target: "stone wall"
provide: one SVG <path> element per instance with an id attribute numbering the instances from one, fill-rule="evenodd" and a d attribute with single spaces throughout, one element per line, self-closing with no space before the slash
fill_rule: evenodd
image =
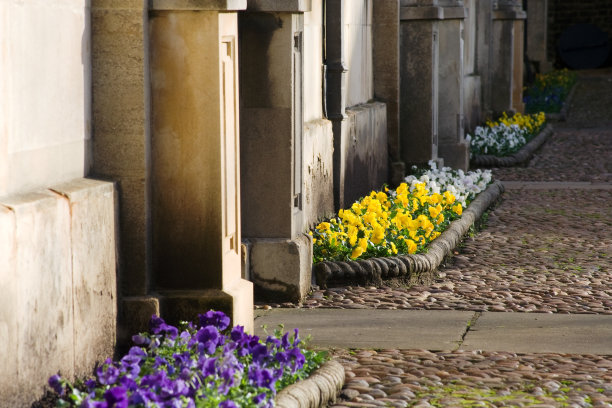
<path id="1" fill-rule="evenodd" d="M 595 25 L 612 37 L 612 0 L 549 0 L 548 5 L 548 36 L 547 41 L 548 45 L 547 50 L 548 58 L 559 66 L 562 63 L 558 54 L 557 47 L 560 36 L 565 29 L 575 24 L 582 23 L 589 23 Z M 529 1 L 526 6 L 529 7 Z"/>
<path id="2" fill-rule="evenodd" d="M 0 1 L 0 39 L 2 46 L 0 63 L 0 196 L 25 191 L 85 175 L 91 163 L 89 144 L 91 139 L 90 88 L 90 55 L 89 2 L 80 0 L 33 0 L 25 2 L 18 0 Z"/>
<path id="3" fill-rule="evenodd" d="M 92 163 L 90 2 L 79 0 L 8 0 L 0 2 L 0 150 L 0 334 L 0 407 L 28 406 L 42 395 L 48 377 L 60 371 L 67 378 L 89 374 L 95 364 L 114 354 L 117 313 L 116 191 L 113 183 L 82 178 L 89 174 Z"/>
<path id="4" fill-rule="evenodd" d="M 304 186 L 303 196 L 304 202 L 304 227 L 309 228 L 324 217 L 331 215 L 334 209 L 333 182 L 333 143 L 332 124 L 325 116 L 323 110 L 324 87 L 323 54 L 323 0 L 313 0 L 311 4 L 311 10 L 304 13 L 304 76 L 303 80 L 304 98 L 303 164 Z"/>

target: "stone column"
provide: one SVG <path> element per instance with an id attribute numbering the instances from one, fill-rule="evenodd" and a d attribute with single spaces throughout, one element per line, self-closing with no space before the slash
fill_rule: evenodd
<path id="1" fill-rule="evenodd" d="M 92 175 L 111 179 L 116 182 L 119 194 L 119 212 L 120 216 L 118 281 L 119 295 L 119 342 L 127 342 L 135 332 L 146 330 L 151 314 L 159 314 L 158 299 L 149 295 L 151 259 L 150 190 L 150 119 L 148 39 L 148 6 L 145 0 L 91 0 L 92 52 L 92 104 L 93 160 Z"/>
<path id="2" fill-rule="evenodd" d="M 256 298 L 272 301 L 299 301 L 307 294 L 311 283 L 312 246 L 310 237 L 304 234 L 303 160 L 303 57 L 304 13 L 310 10 L 309 2 L 291 1 L 248 0 L 247 11 L 239 16 L 241 69 L 240 73 L 241 139 L 241 152 L 242 207 L 243 211 L 242 225 L 248 256 L 248 272 L 255 285 Z"/>
<path id="3" fill-rule="evenodd" d="M 344 183 L 346 167 L 338 164 L 345 162 L 342 152 L 347 150 L 345 145 L 347 141 L 343 134 L 344 124 L 347 118 L 346 109 L 346 101 L 347 95 L 346 86 L 348 70 L 345 57 L 344 42 L 345 28 L 344 19 L 344 10 L 346 6 L 344 0 L 328 0 L 326 4 L 325 16 L 326 20 L 325 38 L 326 68 L 326 96 L 327 118 L 332 121 L 334 140 L 334 197 L 335 207 L 339 208 L 345 201 Z"/>
<path id="4" fill-rule="evenodd" d="M 480 77 L 481 87 L 481 106 L 483 119 L 487 119 L 492 117 L 492 72 L 491 68 L 493 61 L 492 55 L 494 46 L 492 42 L 493 30 L 493 2 L 490 0 L 475 0 L 477 32 L 476 33 L 476 69 Z M 479 122 L 474 125 L 480 125 Z"/>
<path id="5" fill-rule="evenodd" d="M 430 160 L 439 160 L 438 153 L 438 112 L 439 50 L 439 20 L 443 18 L 443 9 L 437 6 L 435 0 L 417 1 L 402 0 L 400 11 L 400 138 L 401 149 L 400 153 L 402 161 L 408 165 L 416 164 L 423 165 Z"/>
<path id="6" fill-rule="evenodd" d="M 527 55 L 529 60 L 534 63 L 537 72 L 546 72 L 552 70 L 552 64 L 547 57 L 547 42 L 548 20 L 548 0 L 530 0 L 527 4 L 527 31 Z"/>
<path id="7" fill-rule="evenodd" d="M 474 128 L 482 123 L 482 103 L 481 98 L 482 92 L 481 87 L 482 83 L 481 78 L 482 74 L 477 65 L 478 35 L 480 28 L 478 17 L 478 0 L 468 0 L 464 2 L 467 16 L 464 22 L 464 79 L 463 83 L 464 93 L 464 131 L 471 132 Z"/>
<path id="8" fill-rule="evenodd" d="M 246 7 L 246 1 L 180 0 L 153 0 L 150 5 L 149 25 L 151 86 L 151 189 L 152 249 L 153 275 L 152 290 L 158 295 L 162 315 L 172 321 L 194 318 L 196 314 L 211 308 L 224 311 L 232 317 L 233 323 L 244 325 L 248 331 L 253 329 L 252 284 L 241 278 L 241 252 L 238 84 L 238 28 L 236 11 Z"/>
<path id="9" fill-rule="evenodd" d="M 492 39 L 493 45 L 491 65 L 491 85 L 494 91 L 491 95 L 491 108 L 494 114 L 499 114 L 504 111 L 515 111 L 520 112 L 524 111 L 524 105 L 522 101 L 523 74 L 523 33 L 526 14 L 522 9 L 521 2 L 517 0 L 499 0 L 494 4 L 493 19 L 493 35 Z"/>
<path id="10" fill-rule="evenodd" d="M 400 0 L 374 0 L 373 5 L 373 52 L 374 90 L 375 98 L 386 104 L 387 114 L 387 127 L 388 147 L 390 162 L 390 181 L 392 185 L 397 185 L 402 181 L 405 175 L 405 164 L 401 161 L 400 148 L 400 43 Z"/>
<path id="11" fill-rule="evenodd" d="M 443 7 L 443 18 L 439 23 L 439 87 L 438 91 L 439 113 L 439 141 L 438 152 L 446 165 L 456 169 L 468 170 L 469 162 L 469 155 L 468 146 L 464 137 L 464 49 L 463 28 L 466 11 L 461 0 L 448 0 Z"/>

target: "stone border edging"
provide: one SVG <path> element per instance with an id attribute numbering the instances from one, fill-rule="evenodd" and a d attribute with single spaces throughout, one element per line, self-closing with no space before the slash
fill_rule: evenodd
<path id="1" fill-rule="evenodd" d="M 474 156 L 470 161 L 471 166 L 483 167 L 509 167 L 518 165 L 530 159 L 533 154 L 548 138 L 553 132 L 553 128 L 551 124 L 547 124 L 544 129 L 534 138 L 530 141 L 517 152 L 509 156 L 500 157 L 491 155 L 480 155 Z"/>
<path id="2" fill-rule="evenodd" d="M 445 258 L 459 243 L 474 222 L 479 219 L 484 212 L 504 192 L 504 186 L 500 181 L 496 181 L 477 196 L 463 213 L 460 219 L 453 221 L 441 235 L 427 246 L 425 253 L 421 254 L 403 255 L 380 258 L 371 258 L 355 261 L 324 261 L 313 265 L 313 275 L 318 285 L 323 288 L 327 287 L 328 283 L 344 283 L 348 282 L 371 283 L 377 285 L 382 284 L 382 280 L 396 278 L 413 278 L 428 273 L 432 279 L 435 271 Z"/>
<path id="3" fill-rule="evenodd" d="M 559 121 L 565 121 L 567 118 L 567 113 L 569 109 L 570 104 L 575 92 L 578 82 L 576 82 L 573 86 L 565 100 L 559 113 L 546 113 L 546 120 Z"/>
<path id="4" fill-rule="evenodd" d="M 280 408 L 317 408 L 327 406 L 329 402 L 334 403 L 339 392 L 343 387 L 345 379 L 345 372 L 343 366 L 335 360 L 330 360 L 318 369 L 313 372 L 307 379 L 300 381 L 285 388 L 278 393 L 275 399 L 275 407 Z"/>

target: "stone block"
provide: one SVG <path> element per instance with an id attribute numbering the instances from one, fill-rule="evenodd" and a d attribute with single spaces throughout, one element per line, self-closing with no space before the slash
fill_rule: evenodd
<path id="1" fill-rule="evenodd" d="M 149 330 L 149 324 L 150 320 L 153 315 L 160 316 L 160 308 L 159 299 L 154 296 L 138 296 L 136 297 L 125 297 L 121 299 L 118 319 L 119 325 L 119 329 L 117 333 L 117 341 L 124 348 L 131 344 L 131 336 L 138 333 L 144 332 Z"/>
<path id="2" fill-rule="evenodd" d="M 464 108 L 465 112 L 464 117 L 465 118 L 464 125 L 464 131 L 472 132 L 474 128 L 483 122 L 481 97 L 482 93 L 481 89 L 481 77 L 478 75 L 469 75 L 464 78 L 463 84 L 464 86 Z"/>
<path id="3" fill-rule="evenodd" d="M 439 156 L 444 160 L 444 165 L 456 169 L 467 171 L 469 167 L 469 144 L 465 140 L 458 142 L 441 144 L 439 147 Z"/>
<path id="4" fill-rule="evenodd" d="M 242 10 L 246 9 L 247 4 L 247 0 L 151 0 L 151 10 L 185 10 L 216 11 L 227 11 Z"/>
<path id="5" fill-rule="evenodd" d="M 384 102 L 387 106 L 387 127 L 389 154 L 391 160 L 398 161 L 400 156 L 399 121 L 400 80 L 399 61 L 400 52 L 399 47 L 400 38 L 399 31 L 399 1 L 373 1 L 373 8 L 373 71 L 374 95 L 377 100 Z"/>
<path id="6" fill-rule="evenodd" d="M 6 207 L 0 205 L 0 260 L 1 264 L 0 271 L 0 292 L 2 296 L 0 300 L 0 345 L 0 360 L 2 364 L 0 371 L 0 406 L 17 406 L 22 401 L 19 401 L 20 394 L 18 378 L 19 369 L 18 350 L 19 311 L 18 286 L 19 281 L 16 260 L 17 253 L 15 237 L 16 232 L 15 213 Z"/>
<path id="7" fill-rule="evenodd" d="M 253 333 L 253 283 L 241 279 L 223 289 L 210 289 L 198 291 L 166 291 L 159 294 L 159 301 L 161 316 L 170 323 L 176 324 L 181 321 L 196 321 L 198 314 L 211 310 L 222 311 L 231 317 L 231 325 L 243 325 L 247 332 Z"/>
<path id="8" fill-rule="evenodd" d="M 6 367 L 1 370 L 0 385 L 11 381 L 17 384 L 17 388 L 12 387 L 15 393 L 7 395 L 3 387 L 0 397 L 0 406 L 26 406 L 41 396 L 48 377 L 60 370 L 68 379 L 74 375 L 73 322 L 72 266 L 70 242 L 71 226 L 69 202 L 63 196 L 47 191 L 42 191 L 10 196 L 0 199 L 0 205 L 9 210 L 9 214 L 3 209 L 2 216 L 2 233 L 6 239 L 2 246 L 8 246 L 8 270 L 4 268 L 6 259 L 2 259 L 2 281 L 13 280 L 2 289 L 10 290 L 3 293 L 0 310 L 10 313 L 7 320 L 0 322 L 2 332 L 7 331 L 9 340 L 3 347 L 11 347 L 4 352 L 11 354 Z M 10 361 L 18 367 L 16 376 L 7 378 L 15 373 Z"/>
<path id="9" fill-rule="evenodd" d="M 72 258 L 72 280 L 73 290 L 75 376 L 89 375 L 94 364 L 114 354 L 117 313 L 117 284 L 116 229 L 117 221 L 115 189 L 113 183 L 89 179 L 78 179 L 73 181 L 54 186 L 50 189 L 69 199 L 71 219 L 70 234 Z"/>
<path id="10" fill-rule="evenodd" d="M 293 232 L 292 218 L 293 206 L 293 162 L 291 133 L 292 125 L 291 109 L 244 108 L 241 113 L 241 123 L 244 130 L 241 134 L 241 181 L 243 186 L 242 197 L 242 233 L 244 237 L 272 238 L 291 237 Z"/>
<path id="11" fill-rule="evenodd" d="M 296 301 L 302 300 L 308 292 L 311 284 L 312 252 L 312 241 L 309 235 L 302 235 L 292 240 L 256 239 L 252 240 L 251 259 L 251 275 L 253 279 L 255 288 L 255 295 L 258 300 L 265 300 L 277 302 Z"/>
<path id="12" fill-rule="evenodd" d="M 289 12 L 294 13 L 303 12 L 309 12 L 312 8 L 312 0 L 247 0 L 247 11 L 258 11 Z"/>
<path id="13" fill-rule="evenodd" d="M 342 140 L 339 149 L 334 151 L 336 160 L 333 167 L 340 173 L 337 177 L 335 186 L 336 194 L 336 208 L 345 208 L 358 198 L 368 193 L 373 189 L 378 189 L 388 181 L 388 157 L 386 104 L 379 102 L 360 105 L 346 110 L 347 119 L 340 123 L 343 128 L 341 132 Z"/>
<path id="14" fill-rule="evenodd" d="M 438 58 L 439 54 L 438 35 L 438 22 L 425 20 L 407 21 L 402 20 L 400 26 L 400 73 L 401 77 L 400 96 L 400 134 L 401 158 L 407 165 L 416 164 L 425 164 L 430 160 L 438 158 L 437 148 L 438 144 Z"/>
<path id="15" fill-rule="evenodd" d="M 304 200 L 304 224 L 306 228 L 313 226 L 316 222 L 332 214 L 334 210 L 333 181 L 333 142 L 332 123 L 325 119 L 305 122 L 303 135 L 304 139 L 304 184 L 303 188 Z"/>

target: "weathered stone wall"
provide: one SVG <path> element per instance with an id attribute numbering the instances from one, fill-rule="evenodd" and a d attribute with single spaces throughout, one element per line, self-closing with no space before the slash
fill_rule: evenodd
<path id="1" fill-rule="evenodd" d="M 0 160 L 0 321 L 0 407 L 28 406 L 42 395 L 48 377 L 59 370 L 66 377 L 89 375 L 93 366 L 114 353 L 117 314 L 116 261 L 115 236 L 117 220 L 115 187 L 112 183 L 82 178 L 89 174 L 92 163 L 90 1 L 74 0 L 0 1 Z"/>
<path id="2" fill-rule="evenodd" d="M 76 179 L 52 187 L 0 198 L 0 327 L 0 362 L 0 407 L 28 406 L 42 395 L 48 377 L 60 371 L 64 377 L 82 376 L 90 373 L 95 364 L 114 354 L 117 308 L 115 235 L 117 221 L 115 207 L 116 193 L 112 183 L 86 179 Z"/>
<path id="3" fill-rule="evenodd" d="M 548 25 L 547 52 L 549 60 L 561 65 L 562 63 L 558 54 L 557 47 L 560 36 L 565 29 L 575 24 L 582 23 L 588 23 L 596 25 L 610 36 L 612 36 L 612 0 L 548 0 Z"/>
<path id="4" fill-rule="evenodd" d="M 344 27 L 345 33 L 343 46 L 345 50 L 346 62 L 348 67 L 347 78 L 347 107 L 365 103 L 373 99 L 372 39 L 372 30 L 373 0 L 351 0 L 343 10 L 344 14 Z"/>
<path id="5" fill-rule="evenodd" d="M 303 170 L 304 184 L 303 188 L 304 212 L 304 228 L 310 227 L 318 221 L 332 213 L 334 208 L 333 185 L 333 144 L 332 123 L 323 115 L 323 85 L 324 81 L 323 68 L 323 40 L 322 36 L 323 16 L 323 0 L 313 0 L 310 11 L 304 13 L 304 41 L 303 45 L 304 61 L 303 77 L 304 101 L 303 160 Z"/>
<path id="6" fill-rule="evenodd" d="M 91 162 L 89 145 L 91 137 L 90 90 L 90 44 L 89 1 L 75 0 L 33 0 L 25 2 L 18 0 L 0 1 L 0 41 L 2 45 L 0 59 L 0 196 L 42 187 L 87 174 Z"/>

